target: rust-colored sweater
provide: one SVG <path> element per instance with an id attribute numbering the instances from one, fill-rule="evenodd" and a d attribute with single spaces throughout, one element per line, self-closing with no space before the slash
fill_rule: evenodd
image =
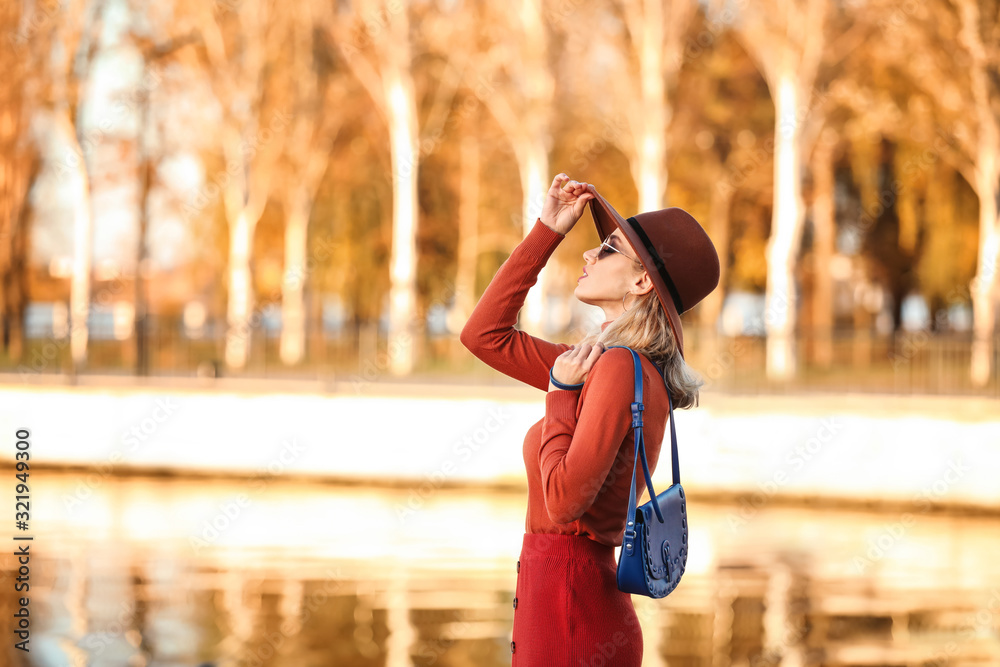
<path id="1" fill-rule="evenodd" d="M 553 390 L 546 393 L 544 417 L 528 429 L 522 446 L 528 481 L 526 532 L 584 535 L 600 543 L 613 546 L 621 545 L 626 517 L 634 451 L 630 406 L 634 399 L 634 365 L 629 350 L 613 348 L 604 352 L 590 371 L 581 390 Z M 551 343 L 516 329 L 517 314 L 538 274 L 563 237 L 539 220 L 498 270 L 461 332 L 461 341 L 475 356 L 498 371 L 545 391 L 548 387 L 550 367 L 570 345 Z M 642 355 L 644 391 L 643 431 L 648 463 L 652 474 L 658 460 L 668 414 L 666 387 L 655 365 Z M 636 481 L 638 497 L 646 490 L 640 463 Z"/>

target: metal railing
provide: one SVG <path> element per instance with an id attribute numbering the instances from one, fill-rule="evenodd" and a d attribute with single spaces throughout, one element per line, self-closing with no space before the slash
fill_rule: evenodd
<path id="1" fill-rule="evenodd" d="M 766 374 L 766 339 L 752 336 L 729 337 L 689 325 L 685 329 L 687 360 L 713 390 L 746 393 L 790 393 L 802 391 L 972 395 L 1000 398 L 1000 335 L 994 342 L 992 373 L 985 387 L 974 386 L 970 377 L 972 334 L 912 332 L 883 336 L 843 329 L 829 334 L 802 332 L 795 339 L 796 374 L 789 380 L 770 380 Z M 344 327 L 336 334 L 314 329 L 307 330 L 303 361 L 290 367 L 281 361 L 279 332 L 261 329 L 251 332 L 247 365 L 237 370 L 225 366 L 225 326 L 218 322 L 203 327 L 198 337 L 187 334 L 179 318 L 147 317 L 148 376 L 348 380 L 353 377 L 392 379 L 388 369 L 386 333 L 373 324 Z M 0 354 L 0 373 L 28 379 L 32 374 L 63 375 L 83 374 L 128 376 L 137 374 L 137 348 L 135 338 L 116 340 L 110 330 L 95 329 L 91 333 L 85 367 L 73 369 L 68 338 L 29 336 L 20 360 L 12 360 Z M 460 344 L 457 334 L 418 337 L 413 376 L 432 380 L 494 383 L 504 381 L 477 360 Z"/>

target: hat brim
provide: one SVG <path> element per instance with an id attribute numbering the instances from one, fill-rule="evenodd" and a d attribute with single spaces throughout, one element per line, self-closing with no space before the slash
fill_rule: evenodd
<path id="1" fill-rule="evenodd" d="M 678 350 L 683 358 L 683 331 L 681 321 L 669 289 L 656 269 L 654 260 L 629 221 L 623 218 L 597 191 L 591 183 L 587 188 L 595 197 L 588 202 L 601 241 L 603 242 L 616 228 L 620 229 L 649 276 L 660 303 L 666 312 L 668 321 L 677 344 Z"/>

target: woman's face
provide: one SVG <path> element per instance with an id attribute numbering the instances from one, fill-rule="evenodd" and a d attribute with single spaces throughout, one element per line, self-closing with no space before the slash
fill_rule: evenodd
<path id="1" fill-rule="evenodd" d="M 582 302 L 603 308 L 610 321 L 623 312 L 622 302 L 625 295 L 630 292 L 636 295 L 642 294 L 652 289 L 652 284 L 647 274 L 638 262 L 632 248 L 624 238 L 620 230 L 616 229 L 605 241 L 606 245 L 591 249 L 583 253 L 586 264 L 574 292 L 575 296 Z M 624 300 L 629 307 L 635 297 L 629 297 Z"/>

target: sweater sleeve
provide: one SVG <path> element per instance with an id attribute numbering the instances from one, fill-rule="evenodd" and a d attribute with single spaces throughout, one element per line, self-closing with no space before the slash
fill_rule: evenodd
<path id="1" fill-rule="evenodd" d="M 610 471 L 621 446 L 631 428 L 631 404 L 634 399 L 634 364 L 628 350 L 614 348 L 603 353 L 589 373 L 582 391 L 549 391 L 546 397 L 546 412 L 543 424 L 539 455 L 544 499 L 549 518 L 556 523 L 569 523 L 581 517 L 594 502 Z"/>
<path id="2" fill-rule="evenodd" d="M 534 226 L 498 270 L 462 330 L 460 340 L 475 356 L 491 367 L 511 377 L 543 390 L 548 388 L 548 373 L 556 358 L 572 346 L 548 342 L 516 329 L 517 314 L 523 305 L 527 293 L 537 280 L 537 276 L 558 244 L 564 237 L 537 219 Z"/>

